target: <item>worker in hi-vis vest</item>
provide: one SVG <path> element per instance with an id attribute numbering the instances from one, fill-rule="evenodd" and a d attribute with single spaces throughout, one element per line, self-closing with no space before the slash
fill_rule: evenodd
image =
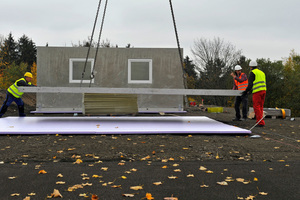
<path id="1" fill-rule="evenodd" d="M 253 108 L 255 113 L 256 119 L 256 123 L 258 123 L 257 127 L 263 127 L 265 126 L 265 122 L 263 119 L 263 107 L 266 95 L 266 89 L 267 91 L 266 82 L 266 77 L 264 72 L 256 68 L 258 67 L 258 66 L 256 61 L 251 61 L 249 65 L 251 69 L 251 71 L 249 75 L 248 86 L 244 92 L 242 92 L 242 95 L 246 95 L 248 92 L 252 91 L 253 99 Z"/>
<path id="2" fill-rule="evenodd" d="M 31 81 L 33 77 L 31 73 L 30 72 L 26 72 L 24 75 L 24 78 L 22 78 L 18 80 L 8 88 L 6 94 L 6 98 L 0 110 L 0 118 L 4 115 L 7 110 L 7 109 L 11 104 L 13 101 L 17 104 L 19 112 L 19 116 L 22 117 L 26 116 L 24 112 L 24 103 L 22 99 L 21 98 L 23 94 L 23 92 L 19 92 L 18 90 L 19 86 L 36 86 L 31 84 Z"/>
<path id="3" fill-rule="evenodd" d="M 248 95 L 246 94 L 247 95 L 237 96 L 236 95 L 235 102 L 235 107 L 236 115 L 233 121 L 243 121 L 247 119 L 248 103 Z M 236 90 L 245 91 L 248 85 L 248 81 L 247 76 L 245 73 L 242 73 L 242 68 L 240 65 L 236 65 L 234 71 L 235 69 L 235 73 L 231 73 L 231 77 L 232 76 L 234 81 L 233 90 Z M 240 109 L 240 105 L 242 102 L 242 116 L 241 118 Z"/>

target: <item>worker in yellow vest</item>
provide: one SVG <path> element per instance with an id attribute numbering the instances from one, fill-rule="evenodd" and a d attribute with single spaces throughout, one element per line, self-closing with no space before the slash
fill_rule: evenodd
<path id="1" fill-rule="evenodd" d="M 246 94 L 247 95 L 237 96 L 236 96 L 235 101 L 235 105 L 236 117 L 232 120 L 235 121 L 243 121 L 247 119 L 248 103 L 248 95 Z M 233 90 L 236 90 L 245 91 L 248 85 L 248 81 L 247 76 L 245 73 L 242 73 L 242 68 L 240 65 L 236 65 L 234 70 L 236 71 L 233 73 L 231 73 L 232 78 L 233 76 L 234 83 Z M 241 118 L 240 109 L 240 105 L 242 102 L 242 116 Z"/>
<path id="2" fill-rule="evenodd" d="M 17 104 L 19 112 L 19 116 L 22 117 L 26 116 L 24 112 L 24 103 L 22 99 L 21 98 L 23 94 L 23 93 L 18 91 L 18 88 L 21 86 L 36 86 L 31 84 L 31 81 L 33 77 L 31 73 L 30 72 L 26 72 L 24 75 L 24 78 L 19 79 L 7 89 L 6 98 L 0 110 L 0 118 L 4 115 L 7 110 L 7 108 L 12 104 L 10 103 L 14 102 Z"/>
<path id="3" fill-rule="evenodd" d="M 249 81 L 248 86 L 244 92 L 242 92 L 242 95 L 246 95 L 248 92 L 252 91 L 253 98 L 253 107 L 255 114 L 256 118 L 256 122 L 258 123 L 257 127 L 263 127 L 265 126 L 265 122 L 263 119 L 263 107 L 265 100 L 267 87 L 266 86 L 266 77 L 264 72 L 256 68 L 258 67 L 258 66 L 256 61 L 251 61 L 249 64 L 251 71 L 249 77 Z"/>

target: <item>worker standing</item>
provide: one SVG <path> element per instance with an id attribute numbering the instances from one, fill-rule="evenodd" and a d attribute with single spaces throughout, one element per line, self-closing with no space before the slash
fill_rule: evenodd
<path id="1" fill-rule="evenodd" d="M 258 67 L 258 66 L 256 61 L 251 61 L 249 64 L 251 71 L 249 75 L 249 79 L 248 86 L 244 92 L 242 92 L 242 95 L 247 95 L 252 89 L 253 99 L 253 108 L 255 113 L 256 119 L 256 123 L 258 123 L 257 127 L 263 127 L 265 126 L 265 122 L 263 119 L 263 107 L 266 95 L 266 89 L 267 91 L 266 82 L 266 77 L 264 72 L 256 68 Z"/>
<path id="2" fill-rule="evenodd" d="M 19 112 L 19 116 L 21 117 L 25 117 L 26 116 L 24 112 L 24 103 L 22 99 L 21 98 L 23 94 L 23 93 L 18 91 L 18 88 L 21 86 L 36 86 L 31 84 L 31 81 L 33 77 L 31 73 L 30 72 L 26 72 L 24 75 L 24 78 L 19 79 L 7 89 L 6 96 L 6 98 L 0 110 L 0 118 L 4 115 L 7 110 L 7 109 L 11 104 L 13 101 L 17 104 Z"/>
<path id="3" fill-rule="evenodd" d="M 248 95 L 246 94 L 241 96 L 236 96 L 235 101 L 235 105 L 236 117 L 232 120 L 235 121 L 243 121 L 247 119 L 248 101 Z M 236 90 L 245 91 L 248 85 L 248 81 L 247 76 L 245 73 L 242 73 L 242 68 L 240 65 L 236 65 L 235 68 L 235 72 L 230 74 L 233 78 L 234 82 L 233 90 Z M 242 117 L 241 119 L 240 109 L 240 105 L 242 102 Z"/>

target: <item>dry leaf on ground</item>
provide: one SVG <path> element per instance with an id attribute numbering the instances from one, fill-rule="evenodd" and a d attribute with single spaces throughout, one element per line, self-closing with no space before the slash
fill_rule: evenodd
<path id="1" fill-rule="evenodd" d="M 151 193 L 146 193 L 146 197 L 144 197 L 148 200 L 153 200 L 154 198 L 154 196 L 153 198 Z"/>
<path id="2" fill-rule="evenodd" d="M 93 194 L 91 198 L 91 200 L 98 200 L 99 199 L 97 195 Z"/>
<path id="3" fill-rule="evenodd" d="M 41 170 L 37 173 L 40 174 L 45 174 L 48 173 L 44 170 Z"/>
<path id="4" fill-rule="evenodd" d="M 162 185 L 162 182 L 155 182 L 152 184 L 157 185 Z"/>
<path id="5" fill-rule="evenodd" d="M 58 197 L 62 198 L 63 197 L 60 193 L 59 190 L 55 189 L 54 188 L 53 194 L 52 192 L 51 197 L 57 198 Z"/>
<path id="6" fill-rule="evenodd" d="M 222 182 L 218 182 L 216 183 L 223 186 L 227 186 L 229 184 L 225 181 L 220 181 Z"/>
<path id="7" fill-rule="evenodd" d="M 131 186 L 130 189 L 135 190 L 142 190 L 143 188 L 143 186 Z"/>

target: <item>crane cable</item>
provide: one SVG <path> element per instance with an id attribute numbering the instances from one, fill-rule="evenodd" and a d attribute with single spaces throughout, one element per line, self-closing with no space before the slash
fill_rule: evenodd
<path id="1" fill-rule="evenodd" d="M 181 65 L 183 74 L 184 88 L 187 89 L 187 85 L 186 81 L 185 72 L 183 61 L 182 53 L 181 51 L 179 39 L 177 29 L 175 18 L 174 12 L 172 4 L 172 0 L 169 0 L 170 6 L 173 22 L 175 33 L 177 44 L 179 55 Z"/>
<path id="2" fill-rule="evenodd" d="M 186 73 L 184 68 L 183 59 L 180 46 L 178 34 L 176 24 L 174 12 L 172 4 L 172 0 L 169 0 L 170 6 L 173 22 L 176 38 L 178 50 L 179 54 L 180 62 L 182 70 L 183 82 L 184 88 L 187 89 L 187 84 Z M 187 96 L 185 94 L 184 99 L 185 108 L 187 106 L 188 102 Z"/>
<path id="3" fill-rule="evenodd" d="M 104 9 L 102 19 L 100 30 L 99 36 L 98 39 L 96 51 L 94 59 L 94 63 L 91 74 L 90 78 L 90 82 L 89 87 L 91 87 L 92 80 L 93 80 L 95 76 L 94 73 L 96 63 L 98 51 L 100 45 L 100 41 L 102 33 L 104 22 L 106 12 L 108 1 L 109 0 L 106 0 Z"/>
<path id="4" fill-rule="evenodd" d="M 96 15 L 94 23 L 92 32 L 91 36 L 88 50 L 84 66 L 81 79 L 80 83 L 80 87 L 81 87 L 83 80 L 85 72 L 87 65 L 87 63 L 90 51 L 92 44 L 94 33 L 97 22 L 98 17 L 101 4 L 101 1 L 103 0 L 99 0 L 99 2 Z"/>

